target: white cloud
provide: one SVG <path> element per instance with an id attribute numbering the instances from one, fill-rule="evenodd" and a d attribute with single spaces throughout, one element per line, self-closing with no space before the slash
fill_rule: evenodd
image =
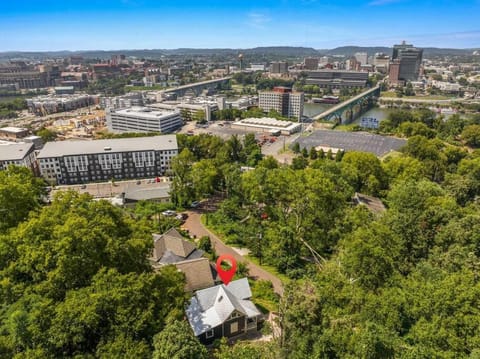
<path id="1" fill-rule="evenodd" d="M 247 16 L 247 24 L 251 27 L 258 29 L 265 29 L 267 24 L 271 21 L 271 18 L 265 14 L 258 12 L 250 12 Z"/>

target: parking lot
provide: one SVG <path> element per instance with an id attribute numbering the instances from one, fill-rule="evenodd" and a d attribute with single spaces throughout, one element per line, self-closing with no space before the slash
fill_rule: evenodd
<path id="1" fill-rule="evenodd" d="M 299 135 L 298 133 L 288 136 L 283 135 L 277 136 L 271 136 L 268 131 L 262 132 L 257 132 L 246 129 L 246 130 L 235 128 L 231 128 L 230 123 L 226 122 L 216 122 L 208 125 L 208 127 L 200 128 L 202 127 L 196 127 L 194 123 L 189 123 L 183 127 L 180 133 L 187 134 L 189 133 L 197 135 L 203 133 L 218 136 L 227 141 L 233 134 L 241 137 L 249 133 L 254 133 L 257 140 L 260 142 L 262 154 L 266 156 L 272 156 L 282 163 L 290 163 L 292 155 L 283 151 L 284 148 L 288 148 Z"/>
<path id="2" fill-rule="evenodd" d="M 137 180 L 119 181 L 111 182 L 93 183 L 78 185 L 68 185 L 56 186 L 52 191 L 52 196 L 55 192 L 73 190 L 81 193 L 88 193 L 95 198 L 104 198 L 113 197 L 126 192 L 143 189 L 160 188 L 168 186 L 169 184 L 167 177 L 160 177 L 160 182 L 157 182 L 155 178 Z"/>
<path id="3" fill-rule="evenodd" d="M 347 151 L 360 151 L 372 153 L 379 157 L 381 157 L 392 151 L 397 151 L 406 144 L 406 140 L 402 139 L 378 135 L 362 132 L 348 132 L 328 130 L 318 130 L 313 132 L 308 137 L 299 137 L 295 142 L 299 143 L 301 148 L 306 148 L 310 151 L 310 148 L 319 146 L 337 148 Z"/>

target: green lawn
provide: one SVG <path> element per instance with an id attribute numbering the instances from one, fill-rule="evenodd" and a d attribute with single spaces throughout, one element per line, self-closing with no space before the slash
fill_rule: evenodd
<path id="1" fill-rule="evenodd" d="M 410 100 L 408 99 L 425 100 L 433 100 L 431 101 L 440 100 L 445 100 L 454 99 L 456 98 L 452 96 L 438 95 L 416 96 L 408 96 L 398 97 L 396 93 L 392 91 L 388 91 L 386 92 L 382 92 L 381 94 L 381 98 L 395 98 L 399 100 L 404 100 L 402 99 Z"/>
<path id="2" fill-rule="evenodd" d="M 397 96 L 395 92 L 391 91 L 384 91 L 386 92 L 381 92 L 381 97 L 394 98 L 398 97 Z"/>
<path id="3" fill-rule="evenodd" d="M 291 280 L 284 274 L 278 272 L 276 268 L 272 266 L 264 264 L 263 263 L 260 265 L 259 259 L 253 256 L 247 255 L 248 256 L 243 256 L 247 259 L 260 267 L 271 274 L 277 277 L 281 280 L 284 285 L 286 283 Z"/>

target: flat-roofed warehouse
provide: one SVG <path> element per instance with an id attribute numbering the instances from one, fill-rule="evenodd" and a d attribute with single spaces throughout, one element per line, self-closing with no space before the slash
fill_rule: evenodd
<path id="1" fill-rule="evenodd" d="M 4 128 L 0 128 L 0 139 L 2 139 L 14 141 L 21 139 L 29 135 L 29 130 L 25 128 L 13 127 L 2 127 Z"/>
<path id="2" fill-rule="evenodd" d="M 37 156 L 42 176 L 51 183 L 64 184 L 75 184 L 93 182 L 99 182 L 111 180 L 146 178 L 165 175 L 171 168 L 171 159 L 178 154 L 178 145 L 175 135 L 158 136 L 135 138 L 97 140 L 91 141 L 72 141 L 48 142 Z"/>
<path id="3" fill-rule="evenodd" d="M 248 118 L 237 121 L 233 123 L 231 127 L 233 128 L 258 132 L 272 132 L 279 131 L 283 135 L 289 135 L 300 131 L 302 126 L 301 123 L 286 121 L 277 120 L 273 118 Z"/>

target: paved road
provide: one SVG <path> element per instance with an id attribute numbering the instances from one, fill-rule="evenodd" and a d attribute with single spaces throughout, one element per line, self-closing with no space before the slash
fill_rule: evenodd
<path id="1" fill-rule="evenodd" d="M 282 296 L 283 292 L 283 285 L 279 278 L 264 270 L 239 254 L 233 249 L 225 244 L 214 234 L 207 229 L 201 222 L 200 217 L 200 213 L 196 211 L 188 211 L 189 216 L 183 226 L 184 227 L 189 230 L 190 234 L 194 235 L 198 238 L 205 235 L 209 236 L 216 251 L 217 255 L 230 254 L 238 261 L 248 262 L 250 276 L 260 279 L 268 280 L 272 282 L 275 292 Z"/>

